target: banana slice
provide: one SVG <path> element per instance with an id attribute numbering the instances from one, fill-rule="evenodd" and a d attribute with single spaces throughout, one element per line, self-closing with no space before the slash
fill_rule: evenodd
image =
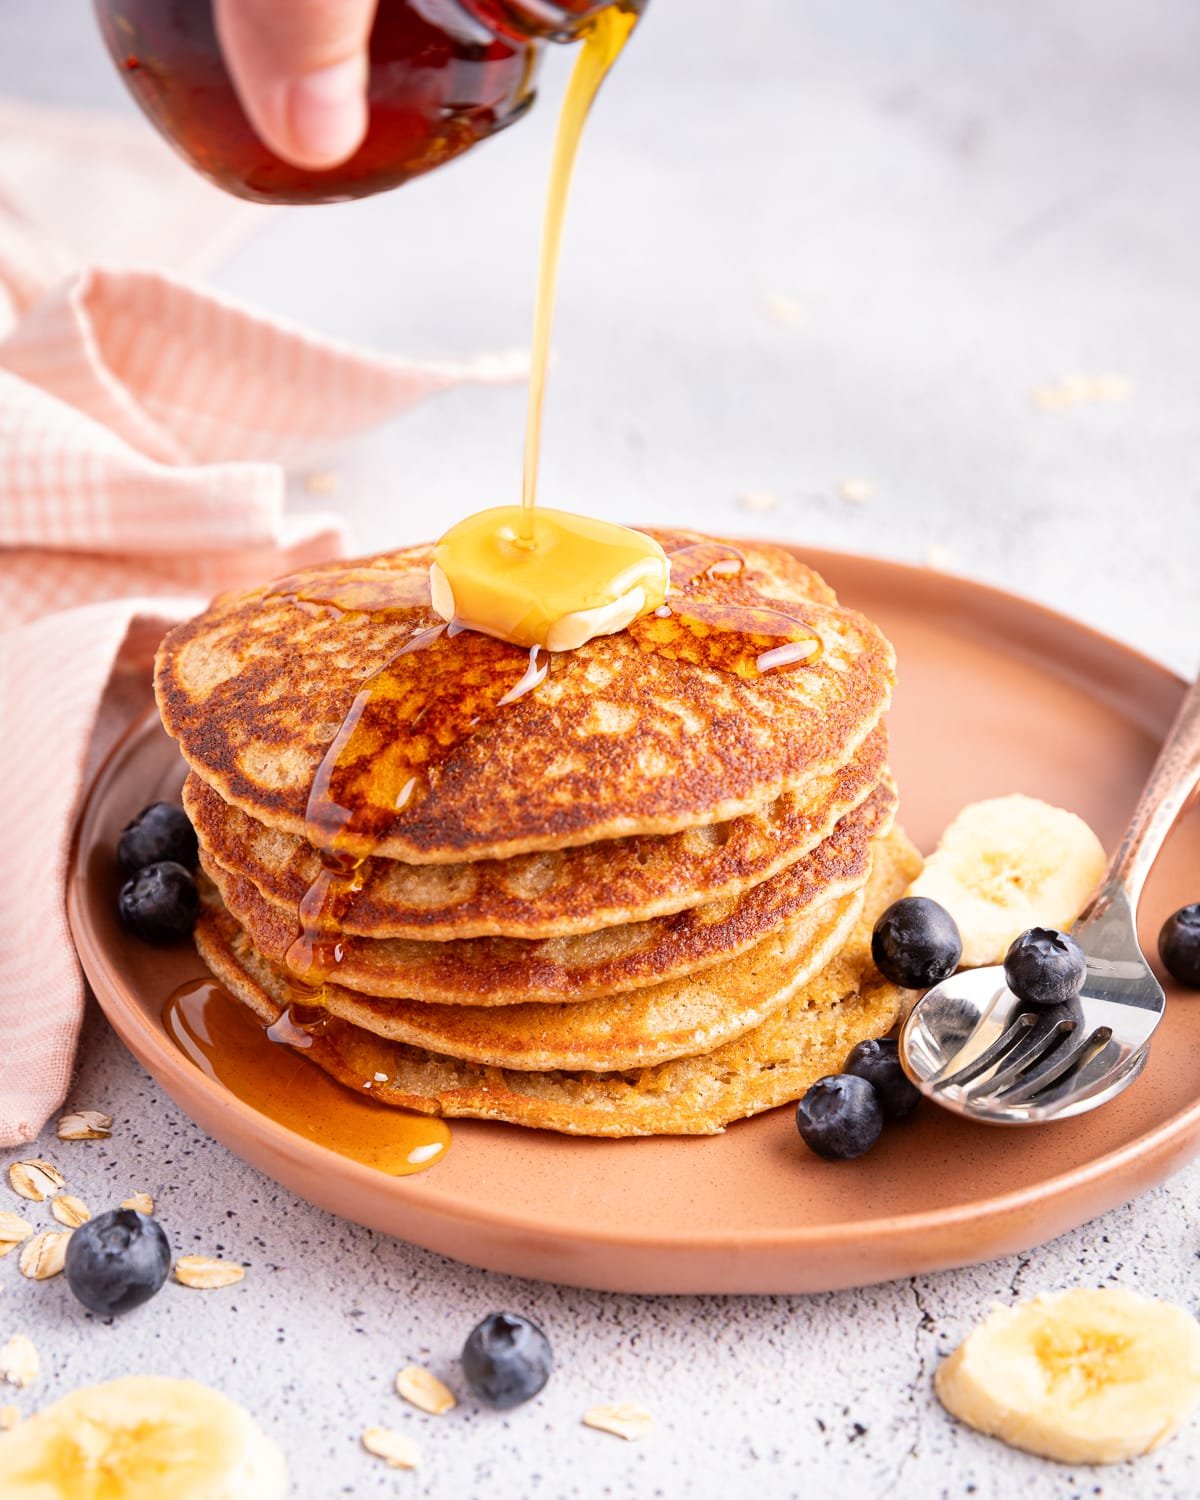
<path id="1" fill-rule="evenodd" d="M 1079 816 L 1031 797 L 1016 794 L 967 805 L 952 821 L 907 894 L 928 897 L 940 903 L 953 915 L 963 939 L 962 965 L 972 967 L 1002 962 L 1012 940 L 1032 925 L 1066 930 L 1075 919 L 1106 868 L 1105 852 L 1095 833 Z"/>
<path id="2" fill-rule="evenodd" d="M 1200 1325 L 1186 1309 L 1125 1290 L 1083 1288 L 1042 1295 L 1009 1308 L 998 1307 L 937 1370 L 934 1389 L 947 1411 L 974 1428 L 1034 1454 L 1067 1463 L 1113 1463 L 1156 1449 L 1176 1432 L 1200 1399 Z"/>
<path id="3" fill-rule="evenodd" d="M 216 1391 L 193 1381 L 155 1377 L 127 1377 L 81 1388 L 37 1413 L 0 1438 L 0 1494 L 7 1500 L 282 1500 L 288 1486 L 282 1453 L 240 1406 Z"/>

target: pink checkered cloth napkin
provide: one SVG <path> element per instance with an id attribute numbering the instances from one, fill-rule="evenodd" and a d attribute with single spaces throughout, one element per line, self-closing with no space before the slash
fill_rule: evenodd
<path id="1" fill-rule="evenodd" d="M 64 914 L 67 864 L 73 822 L 90 769 L 136 706 L 148 702 L 149 661 L 166 626 L 195 611 L 217 590 L 262 580 L 342 550 L 341 526 L 333 516 L 286 516 L 284 464 L 303 462 L 331 444 L 456 383 L 512 379 L 512 362 L 480 361 L 466 365 L 419 364 L 338 346 L 152 271 L 89 269 L 47 288 L 39 284 L 39 240 L 5 208 L 0 180 L 0 307 L 11 327 L 0 339 L 0 786 L 5 803 L 0 825 L 0 1148 L 32 1140 L 70 1087 L 85 992 Z"/>

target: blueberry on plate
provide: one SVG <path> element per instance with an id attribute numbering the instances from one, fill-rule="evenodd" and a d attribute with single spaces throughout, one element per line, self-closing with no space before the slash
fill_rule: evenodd
<path id="1" fill-rule="evenodd" d="M 117 845 L 117 859 L 120 870 L 125 876 L 133 876 L 144 867 L 164 861 L 174 862 L 189 870 L 194 870 L 198 860 L 198 843 L 196 833 L 185 812 L 178 805 L 161 801 L 147 806 L 124 828 Z"/>
<path id="2" fill-rule="evenodd" d="M 1160 956 L 1169 973 L 1181 984 L 1187 987 L 1200 989 L 1200 902 L 1184 906 L 1170 916 L 1161 929 L 1158 942 Z"/>
<path id="3" fill-rule="evenodd" d="M 1079 994 L 1087 974 L 1086 957 L 1078 943 L 1067 934 L 1055 930 L 1034 927 L 1021 934 L 1009 947 L 1004 963 L 1005 978 L 1013 994 L 1027 1004 L 1049 1007 L 1067 1002 Z"/>
<path id="4" fill-rule="evenodd" d="M 866 1079 L 875 1089 L 886 1121 L 890 1122 L 906 1118 L 920 1101 L 920 1092 L 903 1071 L 899 1058 L 897 1040 L 890 1038 L 860 1041 L 850 1052 L 843 1066 L 843 1073 Z"/>
<path id="5" fill-rule="evenodd" d="M 812 1085 L 797 1105 L 796 1120 L 798 1130 L 806 1145 L 817 1154 L 829 1160 L 850 1160 L 862 1155 L 878 1142 L 884 1123 L 884 1110 L 874 1086 L 863 1077 L 849 1074 L 825 1076 Z"/>
<path id="6" fill-rule="evenodd" d="M 145 1302 L 162 1287 L 170 1270 L 172 1255 L 166 1235 L 156 1220 L 131 1209 L 117 1209 L 97 1215 L 72 1232 L 65 1255 L 65 1275 L 71 1291 L 86 1308 L 103 1316 L 125 1312 Z"/>
<path id="7" fill-rule="evenodd" d="M 889 981 L 906 989 L 927 989 L 954 973 L 962 954 L 961 937 L 955 921 L 944 907 L 927 897 L 905 897 L 889 906 L 875 924 L 872 937 L 872 956 L 879 971 Z"/>
<path id="8" fill-rule="evenodd" d="M 121 888 L 118 900 L 118 914 L 123 925 L 136 936 L 149 943 L 168 943 L 186 936 L 193 930 L 199 909 L 199 898 L 196 883 L 191 873 L 178 863 L 163 861 L 143 868 Z"/>
<path id="9" fill-rule="evenodd" d="M 489 1314 L 470 1333 L 463 1347 L 461 1363 L 467 1382 L 478 1397 L 494 1407 L 510 1409 L 536 1396 L 547 1383 L 553 1367 L 552 1351 L 546 1335 L 536 1324 L 517 1314 L 500 1312 Z"/>

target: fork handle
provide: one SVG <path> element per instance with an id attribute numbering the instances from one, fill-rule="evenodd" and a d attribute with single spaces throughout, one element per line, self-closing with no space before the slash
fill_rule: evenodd
<path id="1" fill-rule="evenodd" d="M 1134 911 L 1151 868 L 1169 832 L 1200 780 L 1200 678 L 1188 689 L 1138 801 L 1126 833 L 1109 866 L 1103 883 L 1084 916 L 1108 902 L 1117 889 L 1124 890 Z"/>

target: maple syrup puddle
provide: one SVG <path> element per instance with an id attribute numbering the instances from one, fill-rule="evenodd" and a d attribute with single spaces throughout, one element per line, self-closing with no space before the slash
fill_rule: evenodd
<path id="1" fill-rule="evenodd" d="M 445 1120 L 377 1103 L 367 1093 L 370 1081 L 364 1079 L 362 1095 L 335 1081 L 302 1056 L 302 1048 L 313 1043 L 294 1006 L 267 1029 L 217 982 L 205 978 L 181 986 L 170 995 L 163 1012 L 163 1024 L 173 1043 L 204 1073 L 244 1103 L 298 1135 L 348 1158 L 392 1176 L 410 1175 L 427 1169 L 443 1159 L 451 1144 L 451 1131 Z"/>

